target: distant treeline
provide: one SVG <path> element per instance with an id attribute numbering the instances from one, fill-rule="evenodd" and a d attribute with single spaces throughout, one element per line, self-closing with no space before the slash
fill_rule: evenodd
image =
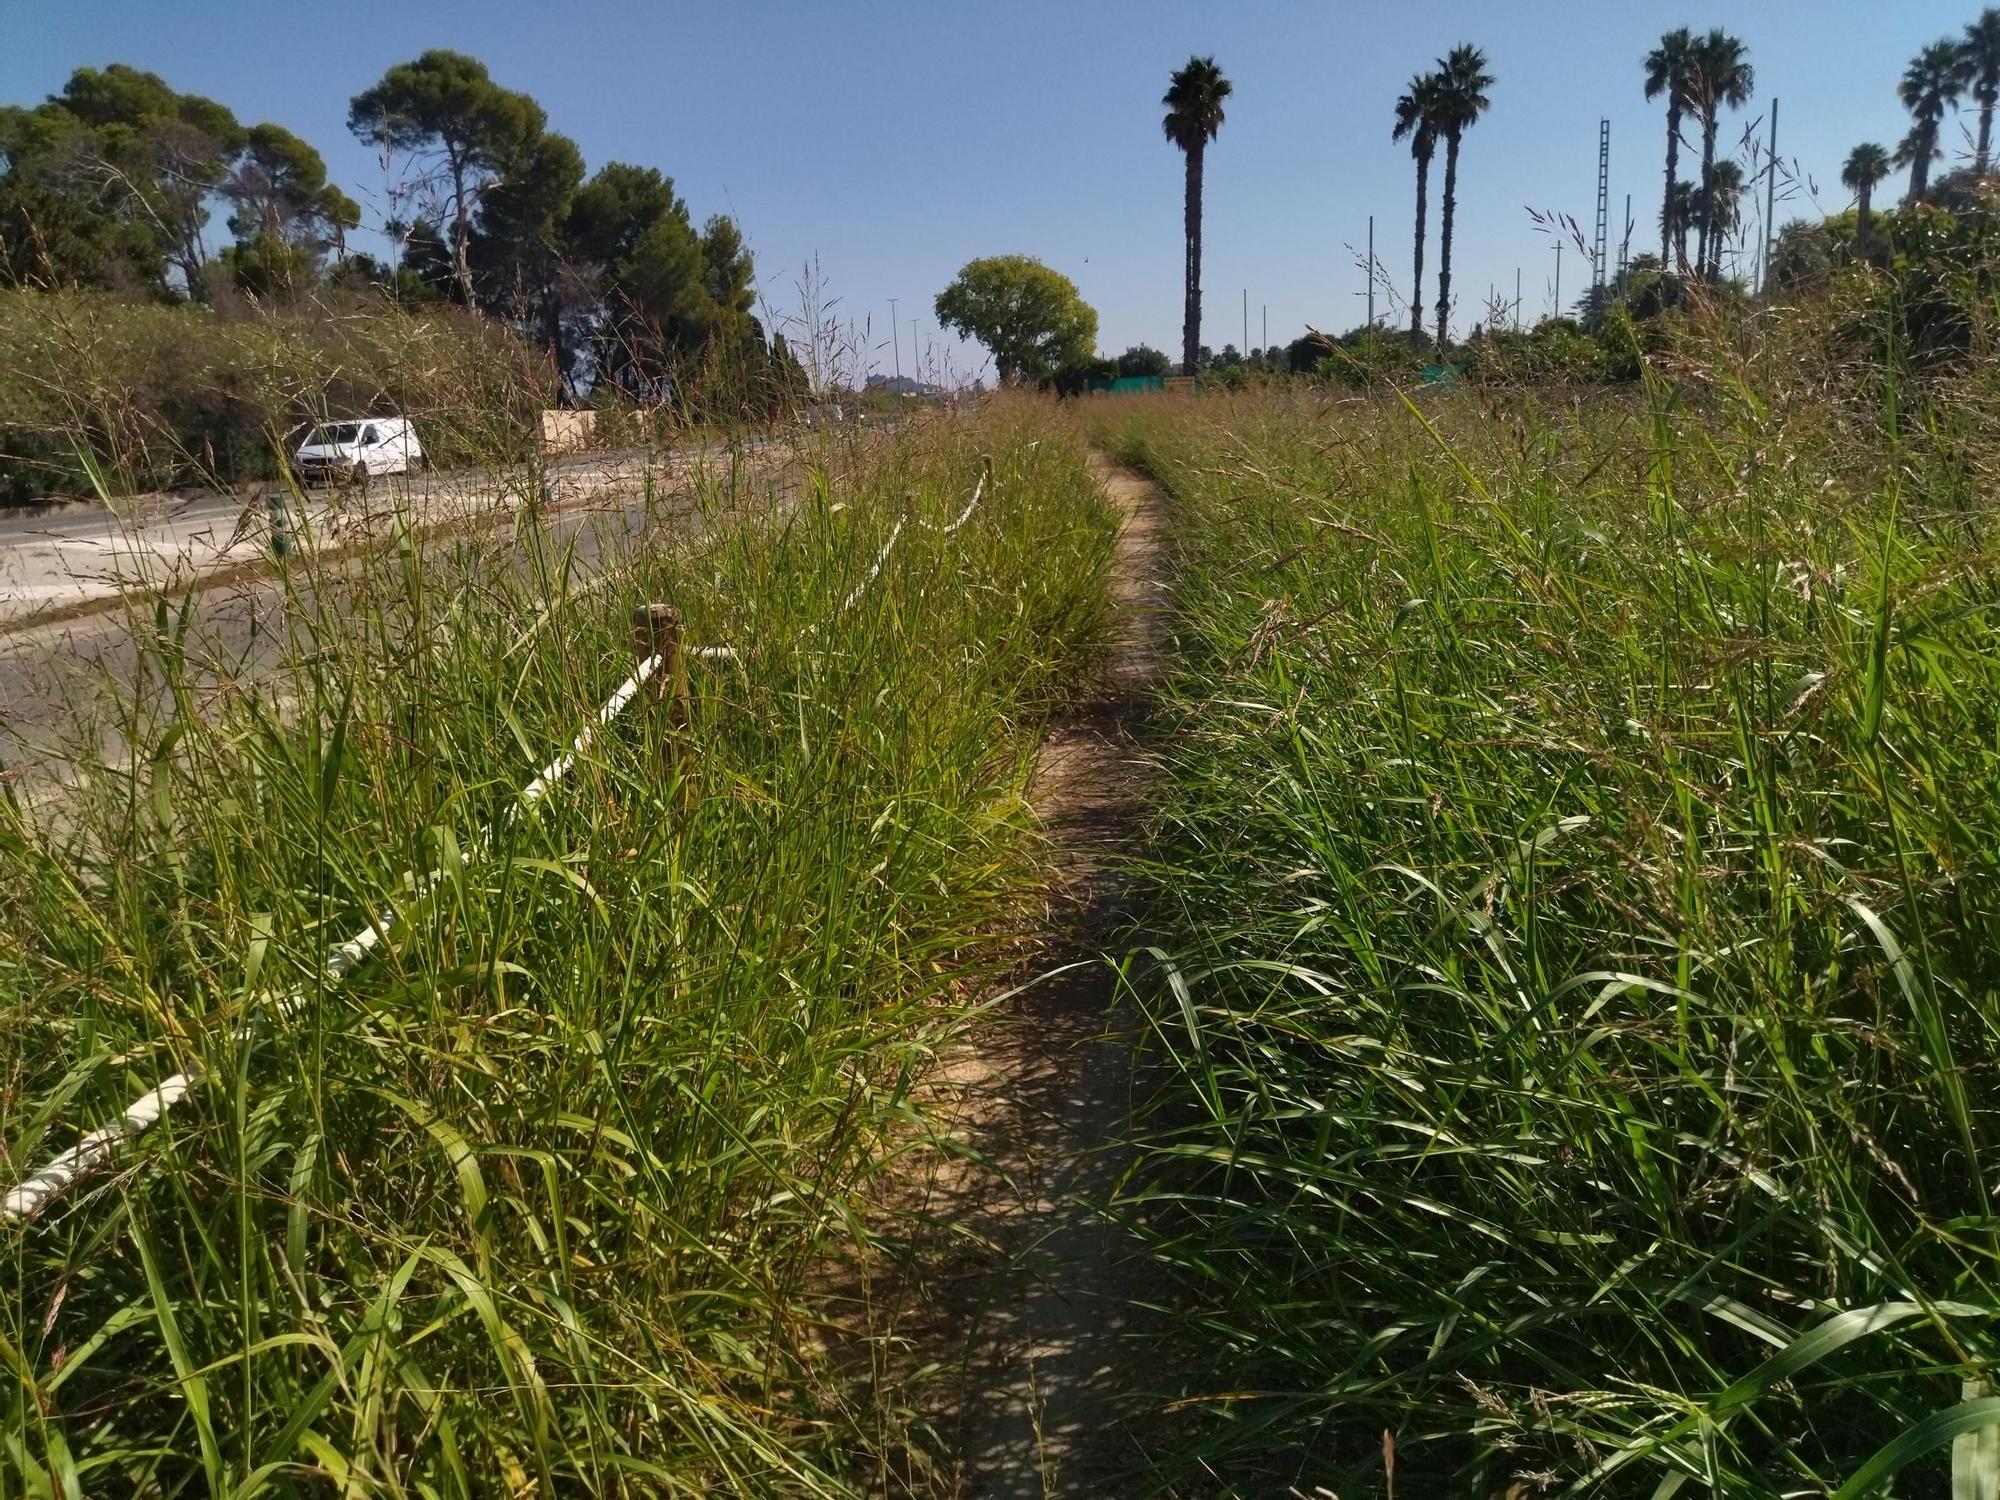
<path id="1" fill-rule="evenodd" d="M 555 386 L 573 395 L 606 386 L 637 402 L 675 400 L 674 372 L 696 365 L 789 358 L 752 315 L 754 266 L 738 225 L 719 214 L 697 227 L 672 181 L 656 168 L 612 161 L 589 175 L 575 142 L 553 130 L 536 100 L 496 83 L 477 59 L 440 49 L 394 67 L 350 101 L 349 130 L 380 154 L 392 261 L 353 251 L 348 242 L 362 215 L 312 144 L 274 123 L 246 125 L 222 102 L 177 91 L 157 75 L 122 64 L 77 70 L 59 92 L 38 105 L 0 107 L 0 278 L 16 286 L 104 289 L 135 298 L 219 306 L 237 297 L 279 304 L 331 293 L 375 291 L 405 305 L 456 304 L 504 322 L 546 355 Z M 217 249 L 209 241 L 218 219 L 231 238 Z"/>

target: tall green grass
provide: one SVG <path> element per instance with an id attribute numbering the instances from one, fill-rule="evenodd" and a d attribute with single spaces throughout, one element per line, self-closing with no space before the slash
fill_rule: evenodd
<path id="1" fill-rule="evenodd" d="M 1876 397 L 1840 408 L 1792 371 L 1744 371 L 1720 362 L 1624 397 L 1541 406 L 1532 393 L 1331 404 L 1304 395 L 1164 405 L 1120 419 L 1111 439 L 1165 482 L 1175 513 L 1178 658 L 1162 704 L 1156 950 L 1132 969 L 1172 1081 L 1148 1130 L 1150 1169 L 1128 1205 L 1180 1282 L 1200 1370 L 1180 1393 L 1204 1419 L 1178 1462 L 1192 1493 L 1728 1495 L 1994 1494 L 1999 1486 L 1999 1147 L 1992 1103 L 2000 1078 L 2000 663 L 1990 437 Z"/>
<path id="2" fill-rule="evenodd" d="M 16 1178 L 165 1075 L 198 1064 L 203 1081 L 167 1121 L 33 1225 L 3 1227 L 1 1493 L 80 1495 L 841 1494 L 924 1471 L 894 1400 L 856 1381 L 827 1307 L 827 1265 L 867 1244 L 877 1183 L 923 1133 L 911 1085 L 962 1019 L 967 984 L 1036 872 L 1022 794 L 1029 754 L 1097 635 L 1112 525 L 1074 447 L 1007 415 L 910 427 L 889 443 L 801 454 L 782 487 L 703 478 L 711 525 L 689 546 L 646 540 L 587 592 L 531 514 L 510 539 L 406 540 L 347 582 L 295 580 L 281 665 L 245 681 L 197 654 L 170 604 L 146 628 L 146 677 L 123 711 L 131 764 L 95 764 L 56 817 L 0 812 L 0 1129 Z M 628 609 L 651 600 L 679 606 L 690 642 L 734 645 L 740 659 L 694 664 L 691 725 L 637 707 L 599 736 L 559 792 L 510 822 L 517 788 L 579 729 L 633 665 Z M 388 902 L 398 917 L 374 958 L 334 987 L 324 956 Z M 952 534 L 985 452 L 997 481 Z M 295 989 L 307 1004 L 282 1024 L 274 1010 Z"/>

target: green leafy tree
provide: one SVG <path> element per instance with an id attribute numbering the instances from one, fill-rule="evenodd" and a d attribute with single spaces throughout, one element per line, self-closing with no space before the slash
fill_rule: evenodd
<path id="1" fill-rule="evenodd" d="M 1184 287 L 1183 374 L 1192 375 L 1197 371 L 1201 314 L 1202 200 L 1206 144 L 1217 136 L 1224 121 L 1224 102 L 1234 87 L 1221 73 L 1213 57 L 1191 57 L 1186 65 L 1174 72 L 1162 101 L 1168 111 L 1162 121 L 1165 137 L 1185 154 L 1184 216 L 1185 260 Z"/>
<path id="2" fill-rule="evenodd" d="M 1822 282 L 1834 266 L 1832 239 L 1826 224 L 1793 221 L 1780 229 L 1774 240 L 1769 267 L 1769 276 L 1773 286 L 1787 288 L 1807 287 Z"/>
<path id="3" fill-rule="evenodd" d="M 653 168 L 608 162 L 576 193 L 567 231 L 574 256 L 591 279 L 599 303 L 593 326 L 599 375 L 635 399 L 661 400 L 671 388 L 671 369 L 704 344 L 714 323 L 714 305 L 707 293 L 708 266 L 702 244 L 671 181 Z"/>
<path id="4" fill-rule="evenodd" d="M 1166 376 L 1172 370 L 1172 361 L 1167 354 L 1146 344 L 1139 344 L 1130 347 L 1116 358 L 1117 372 L 1120 376 L 1134 377 L 1147 376 Z"/>
<path id="5" fill-rule="evenodd" d="M 1070 280 L 1037 260 L 1017 254 L 973 260 L 934 301 L 938 323 L 982 344 L 991 352 L 1002 383 L 1030 382 L 1046 378 L 1062 368 L 1083 363 L 1092 356 L 1098 324 L 1097 315 Z"/>
<path id="6" fill-rule="evenodd" d="M 710 320 L 703 282 L 705 268 L 699 239 L 683 211 L 658 218 L 640 235 L 631 255 L 615 267 L 609 294 L 624 316 L 615 320 L 623 327 L 630 373 L 642 378 L 637 392 L 659 398 L 668 392 L 670 368 L 683 353 L 701 346 Z"/>
<path id="7" fill-rule="evenodd" d="M 1333 346 L 1331 340 L 1321 333 L 1308 333 L 1292 341 L 1284 350 L 1284 366 L 1291 374 L 1312 374 L 1317 370 L 1321 360 L 1327 357 Z"/>
<path id="8" fill-rule="evenodd" d="M 271 234 L 260 234 L 224 246 L 219 262 L 233 285 L 262 299 L 289 299 L 313 283 L 317 276 L 320 258 L 311 250 Z"/>
<path id="9" fill-rule="evenodd" d="M 673 183 L 656 169 L 612 161 L 601 167 L 575 195 L 569 222 L 569 236 L 577 254 L 599 268 L 612 268 L 635 253 L 640 237 L 659 219 L 672 215 L 686 216 L 686 209 L 675 194 Z"/>
<path id="10" fill-rule="evenodd" d="M 1440 111 L 1439 131 L 1447 149 L 1440 224 L 1440 274 L 1437 310 L 1437 334 L 1440 347 L 1447 342 L 1449 333 L 1451 262 L 1453 246 L 1457 174 L 1462 136 L 1491 107 L 1487 91 L 1496 81 L 1487 70 L 1487 57 L 1481 49 L 1462 43 L 1439 61 Z"/>
<path id="11" fill-rule="evenodd" d="M 1846 159 L 1841 172 L 1841 183 L 1855 193 L 1857 206 L 1857 242 L 1865 252 L 1869 244 L 1872 226 L 1872 197 L 1875 187 L 1888 176 L 1892 166 L 1889 154 L 1880 144 L 1863 143 L 1852 150 Z"/>
<path id="12" fill-rule="evenodd" d="M 1658 47 L 1649 52 L 1644 61 L 1646 99 L 1665 98 L 1667 134 L 1665 180 L 1661 216 L 1661 258 L 1664 264 L 1677 246 L 1685 246 L 1685 228 L 1676 234 L 1677 218 L 1678 155 L 1681 143 L 1682 116 L 1695 95 L 1695 40 L 1688 28 L 1682 27 L 1664 34 Z"/>
<path id="13" fill-rule="evenodd" d="M 1927 187 L 1931 163 L 1942 155 L 1938 139 L 1945 111 L 1956 108 L 1967 81 L 1966 55 L 1957 43 L 1945 38 L 1923 48 L 1907 67 L 1898 86 L 1898 97 L 1912 117 L 1912 129 L 1898 148 L 1897 163 L 1908 165 L 1911 171 L 1907 202 L 1921 202 Z"/>
<path id="14" fill-rule="evenodd" d="M 2000 103 L 2000 8 L 1989 7 L 1974 21 L 1966 26 L 1962 46 L 1964 67 L 1973 97 L 1980 110 L 1974 170 L 1977 175 L 1984 176 L 1989 169 L 1992 126 L 1996 103 Z"/>
<path id="15" fill-rule="evenodd" d="M 362 143 L 409 154 L 441 181 L 450 214 L 454 277 L 460 299 L 469 307 L 476 300 L 470 257 L 474 210 L 482 188 L 546 129 L 546 114 L 529 96 L 496 85 L 484 64 L 462 53 L 434 48 L 413 61 L 391 67 L 376 84 L 351 99 L 347 126 Z"/>
<path id="16" fill-rule="evenodd" d="M 49 162 L 48 182 L 98 211 L 120 218 L 135 236 L 152 239 L 161 261 L 178 271 L 188 296 L 202 299 L 208 254 L 206 234 L 213 202 L 247 136 L 229 109 L 202 96 L 177 93 L 157 75 L 115 63 L 105 69 L 78 68 L 61 91 L 40 108 L 46 140 L 60 145 L 60 155 Z"/>
<path id="17" fill-rule="evenodd" d="M 1719 253 L 1711 256 L 1710 234 L 1717 217 L 1712 199 L 1719 113 L 1723 107 L 1741 108 L 1754 93 L 1754 73 L 1743 42 L 1718 28 L 1710 30 L 1695 44 L 1690 102 L 1699 120 L 1702 132 L 1701 193 L 1697 265 L 1704 268 L 1714 259 L 1719 265 Z"/>
<path id="18" fill-rule="evenodd" d="M 219 190 L 231 210 L 227 224 L 236 242 L 224 250 L 222 260 L 236 286 L 266 298 L 292 295 L 316 280 L 326 251 L 344 248 L 346 236 L 360 221 L 359 207 L 327 179 L 324 161 L 312 146 L 285 128 L 267 123 L 250 128 L 242 150 Z"/>
<path id="19" fill-rule="evenodd" d="M 703 268 L 703 291 L 710 309 L 710 341 L 732 346 L 744 341 L 755 329 L 755 341 L 762 347 L 762 328 L 750 314 L 756 298 L 754 260 L 736 223 L 726 215 L 713 215 L 706 221 L 700 238 Z"/>
<path id="20" fill-rule="evenodd" d="M 447 301 L 454 292 L 454 272 L 451 250 L 438 226 L 428 219 L 419 218 L 408 225 L 391 224 L 389 228 L 399 248 L 398 263 L 392 278 L 393 291 L 399 301 L 422 304 Z"/>
<path id="21" fill-rule="evenodd" d="M 317 149 L 282 126 L 266 123 L 252 127 L 228 177 L 220 185 L 220 194 L 231 207 L 228 227 L 238 242 L 268 237 L 315 251 L 344 244 L 345 235 L 360 224 L 360 209 L 343 191 L 328 182 L 324 161 Z"/>
<path id="22" fill-rule="evenodd" d="M 775 411 L 788 411 L 801 405 L 811 396 L 810 383 L 807 373 L 781 332 L 773 335 L 769 363 L 772 387 L 772 406 Z"/>
<path id="23" fill-rule="evenodd" d="M 702 267 L 702 301 L 707 321 L 703 349 L 703 385 L 699 402 L 707 416 L 724 419 L 753 416 L 769 402 L 759 394 L 767 384 L 768 351 L 762 324 L 750 311 L 756 302 L 754 260 L 736 223 L 728 216 L 716 215 L 707 219 L 700 236 Z"/>
<path id="24" fill-rule="evenodd" d="M 76 70 L 60 93 L 32 109 L 0 109 L 0 259 L 16 277 L 170 291 L 169 271 L 177 271 L 188 296 L 203 298 L 210 265 L 206 236 L 220 199 L 238 252 L 223 256 L 237 282 L 268 294 L 313 278 L 328 247 L 339 247 L 360 218 L 356 204 L 327 180 L 324 161 L 313 147 L 283 127 L 266 123 L 245 129 L 228 109 L 212 100 L 176 91 L 156 75 L 123 65 Z"/>
<path id="25" fill-rule="evenodd" d="M 566 260 L 568 222 L 576 193 L 584 180 L 584 161 L 574 141 L 558 133 L 541 131 L 521 142 L 480 197 L 470 256 L 480 305 L 540 342 L 547 351 L 559 382 L 568 387 L 573 377 L 573 343 L 568 330 L 579 308 Z"/>
<path id="26" fill-rule="evenodd" d="M 1429 172 L 1444 113 L 1442 80 L 1435 74 L 1415 75 L 1396 102 L 1392 140 L 1409 139 L 1416 168 L 1416 202 L 1414 224 L 1413 289 L 1411 299 L 1411 344 L 1422 343 L 1423 269 Z"/>
<path id="27" fill-rule="evenodd" d="M 47 104 L 34 108 L 0 107 L 0 274 L 9 284 L 74 284 L 134 292 L 164 286 L 167 274 L 166 243 L 149 220 L 123 212 L 119 193 L 108 184 L 79 175 L 74 166 L 89 148 L 87 128 L 61 105 Z"/>

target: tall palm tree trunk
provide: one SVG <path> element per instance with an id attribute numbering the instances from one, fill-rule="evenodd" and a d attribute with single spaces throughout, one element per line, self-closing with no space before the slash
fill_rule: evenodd
<path id="1" fill-rule="evenodd" d="M 1675 195 L 1678 173 L 1679 132 L 1681 120 L 1681 113 L 1678 102 L 1670 102 L 1667 117 L 1667 146 L 1665 176 L 1665 187 L 1661 220 L 1662 240 L 1661 261 L 1663 269 L 1676 274 L 1680 269 L 1671 255 L 1674 245 Z"/>
<path id="2" fill-rule="evenodd" d="M 1713 212 L 1713 170 L 1717 122 L 1713 108 L 1703 111 L 1703 149 L 1697 251 L 1697 273 L 1706 277 L 1712 232 Z"/>
<path id="3" fill-rule="evenodd" d="M 1423 270 L 1427 207 L 1429 156 L 1420 154 L 1417 159 L 1417 179 L 1414 240 L 1413 289 L 1411 300 L 1411 335 L 1413 346 L 1420 344 L 1422 338 Z"/>
<path id="4" fill-rule="evenodd" d="M 1198 372 L 1200 315 L 1201 210 L 1203 151 L 1198 146 L 1186 152 L 1186 181 L 1184 199 L 1186 249 L 1185 297 L 1183 343 L 1183 375 L 1192 376 Z"/>
<path id="5" fill-rule="evenodd" d="M 1988 174 L 1992 124 L 1996 100 L 1983 97 L 1980 102 L 1980 119 L 1976 148 L 1975 173 L 1982 177 Z"/>
<path id="6" fill-rule="evenodd" d="M 1450 303 L 1450 280 L 1455 210 L 1455 192 L 1461 133 L 1453 128 L 1446 137 L 1446 164 L 1440 224 L 1440 265 L 1436 325 L 1437 346 L 1442 350 L 1448 338 Z"/>
<path id="7" fill-rule="evenodd" d="M 1872 185 L 1864 181 L 1858 191 L 1857 214 L 1857 246 L 1864 255 L 1868 249 L 1872 225 L 1871 219 L 1872 203 Z"/>

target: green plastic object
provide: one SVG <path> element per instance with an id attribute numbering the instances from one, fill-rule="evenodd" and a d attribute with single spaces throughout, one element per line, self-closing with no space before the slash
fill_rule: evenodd
<path id="1" fill-rule="evenodd" d="M 266 500 L 270 522 L 270 545 L 273 556 L 281 560 L 288 555 L 291 547 L 290 519 L 287 496 L 281 492 L 269 493 Z"/>

